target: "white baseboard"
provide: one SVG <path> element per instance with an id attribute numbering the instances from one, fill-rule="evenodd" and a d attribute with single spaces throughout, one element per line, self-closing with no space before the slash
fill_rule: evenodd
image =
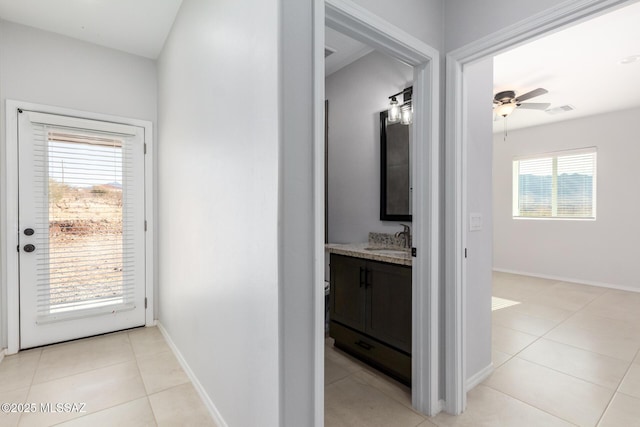
<path id="1" fill-rule="evenodd" d="M 160 331 L 161 332 L 178 361 L 191 381 L 194 387 L 200 396 L 216 424 L 221 427 L 228 427 L 228 424 L 226 423 L 214 404 L 197 378 L 176 346 L 166 330 L 159 321 L 156 321 L 157 326 Z"/>
<path id="2" fill-rule="evenodd" d="M 4 358 L 6 354 L 6 349 L 0 349 L 0 364 Z"/>
<path id="3" fill-rule="evenodd" d="M 474 388 L 488 377 L 494 370 L 493 363 L 490 364 L 475 374 L 471 377 L 467 379 L 466 384 L 466 388 L 467 392 Z"/>
<path id="4" fill-rule="evenodd" d="M 622 285 L 613 284 L 595 281 L 573 278 L 528 272 L 493 267 L 493 271 L 534 277 L 552 280 L 582 284 L 601 287 L 618 290 L 640 293 L 640 288 Z"/>

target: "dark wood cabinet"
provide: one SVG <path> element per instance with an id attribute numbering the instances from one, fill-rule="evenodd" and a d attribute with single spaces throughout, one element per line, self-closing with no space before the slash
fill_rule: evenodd
<path id="1" fill-rule="evenodd" d="M 409 385 L 411 380 L 411 323 L 412 317 L 411 268 L 406 266 L 362 259 L 332 253 L 330 257 L 330 336 L 334 338 L 337 347 L 367 362 L 403 382 Z"/>
<path id="2" fill-rule="evenodd" d="M 400 265 L 375 262 L 368 262 L 368 276 L 369 282 L 366 287 L 366 302 L 365 306 L 366 316 L 365 333 L 398 349 L 410 354 L 411 350 L 411 295 L 411 269 Z"/>
<path id="3" fill-rule="evenodd" d="M 330 277 L 331 282 L 330 287 L 330 318 L 344 325 L 360 330 L 364 330 L 365 326 L 365 306 L 364 302 L 365 294 L 366 261 L 358 258 L 341 256 L 331 254 Z"/>

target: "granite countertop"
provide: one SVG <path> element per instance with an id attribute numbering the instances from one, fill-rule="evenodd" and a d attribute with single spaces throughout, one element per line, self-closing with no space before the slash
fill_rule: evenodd
<path id="1" fill-rule="evenodd" d="M 387 247 L 365 242 L 366 243 L 334 244 L 326 244 L 325 248 L 331 253 L 384 262 L 408 266 L 412 266 L 412 259 L 409 251 L 398 247 Z"/>

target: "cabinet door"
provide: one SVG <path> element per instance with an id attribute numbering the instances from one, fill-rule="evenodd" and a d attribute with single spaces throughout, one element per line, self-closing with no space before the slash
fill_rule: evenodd
<path id="1" fill-rule="evenodd" d="M 365 289 L 364 285 L 365 275 L 365 262 L 361 259 L 331 254 L 330 261 L 330 305 L 331 309 L 330 314 L 330 319 L 363 332 L 364 328 L 365 312 L 364 308 L 365 298 Z"/>
<path id="2" fill-rule="evenodd" d="M 365 333 L 407 353 L 411 354 L 412 302 L 411 271 L 409 267 L 369 261 L 367 265 L 366 280 L 366 302 L 367 309 Z"/>

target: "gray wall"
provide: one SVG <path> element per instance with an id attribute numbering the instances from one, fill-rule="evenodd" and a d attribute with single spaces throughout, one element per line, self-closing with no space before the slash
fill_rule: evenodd
<path id="1" fill-rule="evenodd" d="M 228 426 L 279 425 L 280 394 L 278 303 L 279 237 L 279 179 L 278 4 L 277 0 L 230 1 L 184 0 L 158 62 L 159 96 L 159 255 L 160 305 L 159 320 Z"/>
<path id="2" fill-rule="evenodd" d="M 5 101 L 10 99 L 146 120 L 156 122 L 157 83 L 155 61 L 47 32 L 0 20 L 0 130 L 0 161 L 4 164 L 6 142 L 5 125 Z M 6 255 L 2 253 L 0 297 L 0 348 L 7 347 L 6 315 Z M 2 184 L 0 191 L 6 196 L 6 186 L 5 167 L 0 167 Z M 0 235 L 6 235 L 2 218 Z M 3 205 L 0 215 L 6 214 Z M 4 243 L 0 248 L 3 252 Z"/>
<path id="3" fill-rule="evenodd" d="M 640 291 L 640 265 L 637 261 L 636 243 L 640 238 L 640 232 L 635 213 L 640 212 L 640 194 L 637 190 L 637 161 L 640 157 L 640 145 L 637 138 L 640 133 L 640 109 L 632 109 L 560 122 L 552 124 L 510 131 L 506 143 L 501 134 L 494 134 L 494 206 L 495 218 L 494 241 L 494 268 L 527 274 L 555 277 L 563 280 L 617 287 Z M 595 221 L 567 220 L 534 220 L 512 219 L 512 163 L 514 156 L 531 155 L 586 147 L 597 147 L 597 217 Z"/>
<path id="4" fill-rule="evenodd" d="M 492 87 L 481 83 L 493 77 L 493 62 L 490 58 L 467 67 L 465 77 L 466 98 L 468 127 L 474 131 L 468 133 L 466 187 L 467 185 L 467 217 L 463 222 L 467 236 L 468 257 L 466 263 L 467 290 L 466 294 L 467 304 L 466 334 L 467 338 L 467 379 L 471 378 L 489 366 L 491 362 L 491 345 L 492 245 L 493 232 L 492 223 L 492 108 L 487 99 L 492 99 Z M 481 231 L 469 231 L 468 216 L 472 213 L 482 214 L 483 224 Z"/>
<path id="5" fill-rule="evenodd" d="M 326 78 L 325 93 L 329 103 L 328 190 L 328 220 L 329 242 L 334 243 L 366 242 L 370 231 L 392 233 L 403 230 L 398 222 L 380 221 L 380 124 L 379 113 L 389 107 L 388 96 L 412 85 L 413 69 L 385 55 L 374 51 Z"/>
<path id="6" fill-rule="evenodd" d="M 391 2 L 387 0 L 352 0 L 356 3 L 394 25 L 426 43 L 436 49 L 442 51 L 444 47 L 444 39 L 443 26 L 445 5 L 449 0 L 395 0 Z"/>
<path id="7" fill-rule="evenodd" d="M 444 0 L 445 14 L 445 41 L 446 53 L 461 47 L 480 38 L 496 32 L 538 13 L 558 6 L 559 0 L 539 0 L 535 1 L 519 0 Z"/>
<path id="8" fill-rule="evenodd" d="M 314 148 L 313 143 L 314 113 L 321 117 L 323 110 L 316 112 L 311 102 L 311 96 L 306 96 L 314 86 L 313 55 L 313 37 L 309 29 L 313 27 L 314 3 L 296 0 L 281 0 L 282 14 L 281 28 L 282 48 L 280 61 L 282 89 L 280 118 L 282 126 L 280 160 L 280 222 L 279 226 L 280 270 L 280 317 L 281 422 L 283 426 L 311 426 L 323 413 L 323 377 L 315 384 L 316 371 L 324 372 L 324 341 L 322 333 L 323 329 L 314 315 L 315 295 L 323 291 L 315 286 L 323 284 L 315 282 L 315 247 L 324 241 L 323 233 L 315 237 L 315 220 L 322 221 L 321 217 L 317 219 L 314 210 Z M 314 384 L 320 389 L 317 395 Z"/>

